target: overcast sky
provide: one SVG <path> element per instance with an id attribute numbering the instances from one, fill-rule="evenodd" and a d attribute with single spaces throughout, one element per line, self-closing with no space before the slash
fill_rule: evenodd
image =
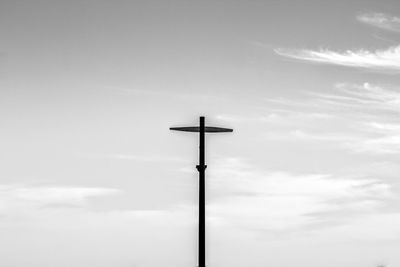
<path id="1" fill-rule="evenodd" d="M 169 131 L 169 127 L 196 125 L 201 114 L 209 125 L 233 128 L 233 133 L 207 136 L 207 265 L 211 267 L 351 267 L 400 266 L 400 164 L 400 5 L 398 1 L 355 0 L 351 1 L 272 1 L 77 1 L 1 0 L 0 8 L 0 267 L 194 267 L 197 263 L 197 175 L 198 137 L 192 134 Z"/>

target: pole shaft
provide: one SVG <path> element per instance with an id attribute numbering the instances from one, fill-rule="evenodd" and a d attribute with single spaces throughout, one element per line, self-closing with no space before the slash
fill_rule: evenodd
<path id="1" fill-rule="evenodd" d="M 200 134 L 199 143 L 199 169 L 198 167 L 199 173 L 199 230 L 198 263 L 198 267 L 205 267 L 205 171 L 206 167 L 205 162 L 205 118 L 200 116 L 200 129 L 199 136 Z"/>

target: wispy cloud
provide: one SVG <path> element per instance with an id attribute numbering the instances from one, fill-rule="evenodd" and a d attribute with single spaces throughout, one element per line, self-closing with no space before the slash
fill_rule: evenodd
<path id="1" fill-rule="evenodd" d="M 310 93 L 317 97 L 321 100 L 332 105 L 339 106 L 348 109 L 356 109 L 362 110 L 366 113 L 376 114 L 378 113 L 385 112 L 400 113 L 400 92 L 393 89 L 368 83 L 359 84 L 343 83 L 338 83 L 333 86 L 335 90 L 332 94 L 324 93 Z"/>
<path id="2" fill-rule="evenodd" d="M 233 223 L 249 229 L 268 230 L 278 231 L 283 230 L 297 229 L 326 222 L 333 213 L 340 213 L 331 223 L 340 221 L 344 222 L 351 217 L 372 212 L 383 205 L 384 201 L 392 197 L 391 189 L 389 185 L 378 180 L 360 177 L 339 177 L 323 174 L 294 174 L 283 172 L 270 172 L 260 170 L 240 159 L 235 158 L 224 160 L 218 164 L 219 168 L 211 174 L 211 183 L 212 189 L 219 197 L 213 200 L 210 206 L 210 213 L 218 223 Z"/>
<path id="3" fill-rule="evenodd" d="M 233 251 L 233 261 L 243 260 L 243 266 L 265 266 L 259 262 L 267 262 L 271 255 L 283 255 L 287 249 L 301 249 L 305 247 L 310 251 L 310 244 L 316 248 L 338 242 L 347 243 L 361 238 L 370 242 L 385 239 L 391 240 L 398 235 L 399 214 L 379 213 L 386 200 L 392 198 L 390 186 L 376 179 L 357 177 L 340 177 L 327 174 L 302 174 L 264 171 L 242 159 L 232 158 L 215 163 L 216 168 L 210 168 L 210 196 L 214 196 L 207 207 L 207 228 L 215 242 L 215 248 L 217 252 Z M 13 255 L 15 244 L 21 245 L 18 254 L 30 255 L 39 251 L 43 258 L 35 262 L 55 265 L 59 262 L 65 262 L 72 266 L 76 266 L 83 262 L 88 266 L 92 263 L 91 259 L 96 256 L 96 263 L 100 261 L 110 265 L 129 262 L 120 259 L 132 255 L 132 251 L 141 252 L 131 258 L 145 266 L 157 266 L 164 262 L 174 263 L 174 259 L 181 258 L 183 249 L 194 246 L 193 238 L 197 225 L 196 205 L 191 206 L 178 206 L 163 210 L 115 210 L 102 212 L 80 209 L 34 209 L 34 213 L 29 213 L 29 223 L 19 215 L 9 220 L 0 219 L 0 226 L 4 232 L 0 244 L 8 254 Z M 113 189 L 90 187 L 70 187 L 68 191 L 63 187 L 2 185 L 2 193 L 8 192 L 14 202 L 18 199 L 28 212 L 32 208 L 28 203 L 37 201 L 38 195 L 43 194 L 47 203 L 60 202 L 52 196 L 59 192 L 67 202 L 114 194 Z M 56 246 L 68 247 L 68 251 L 61 250 L 49 259 L 45 251 L 51 251 Z M 283 249 L 269 254 L 268 259 L 264 259 L 265 247 L 278 247 L 282 245 Z M 146 251 L 162 251 L 168 246 L 168 252 L 158 254 L 155 261 Z M 118 254 L 111 259 L 105 251 L 118 250 Z M 279 235 L 279 238 L 263 240 L 263 235 Z M 192 260 L 188 256 L 186 261 L 170 266 L 184 266 Z M 83 250 L 86 257 L 75 260 L 71 255 L 81 255 Z M 9 203 L 2 200 L 7 199 L 0 194 L 0 206 Z M 37 240 L 43 241 L 38 251 L 36 248 Z M 258 263 L 251 261 L 256 256 Z M 14 233 L 19 233 L 17 241 Z M 314 237 L 310 243 L 310 234 Z"/>
<path id="4" fill-rule="evenodd" d="M 356 84 L 340 83 L 334 87 L 341 94 L 317 94 L 326 103 L 334 105 L 350 112 L 357 111 L 359 115 L 355 115 L 355 124 L 359 125 L 358 133 L 358 138 L 352 138 L 349 136 L 346 146 L 358 152 L 364 152 L 384 154 L 400 153 L 400 121 L 398 117 L 400 114 L 400 92 L 391 89 L 365 83 L 360 85 Z"/>
<path id="5" fill-rule="evenodd" d="M 400 100 L 400 92 L 390 89 L 368 83 L 363 83 L 362 85 L 342 83 L 336 85 L 336 89 L 339 89 L 348 94 L 356 97 L 360 100 L 365 99 L 380 105 L 377 107 L 388 109 L 392 109 L 400 111 L 400 106 L 399 108 Z M 369 104 L 371 103 L 365 102 L 362 104 Z"/>
<path id="6" fill-rule="evenodd" d="M 342 52 L 338 52 L 327 49 L 314 50 L 302 49 L 285 49 L 279 48 L 274 50 L 277 54 L 285 57 L 317 63 L 339 65 L 343 66 L 379 70 L 385 70 L 400 71 L 400 46 L 394 46 L 384 50 L 379 50 L 371 51 L 363 49 L 355 50 L 349 50 Z"/>
<path id="7" fill-rule="evenodd" d="M 336 142 L 345 141 L 349 141 L 349 139 L 356 139 L 353 137 L 348 135 L 348 134 L 328 133 L 320 134 L 314 134 L 310 133 L 300 130 L 295 130 L 291 132 L 290 131 L 291 136 L 299 140 L 304 140 L 323 141 Z"/>
<path id="8" fill-rule="evenodd" d="M 347 145 L 358 152 L 366 152 L 384 154 L 398 154 L 400 151 L 400 133 L 394 135 L 385 135 L 381 137 L 373 138 L 367 138 L 363 140 L 358 141 Z"/>
<path id="9" fill-rule="evenodd" d="M 363 23 L 386 30 L 398 32 L 400 32 L 400 18 L 398 17 L 382 13 L 365 13 L 357 16 L 357 20 Z"/>
<path id="10" fill-rule="evenodd" d="M 109 154 L 100 154 L 84 155 L 83 157 L 97 158 L 99 159 L 127 161 L 134 161 L 144 163 L 185 163 L 189 162 L 189 161 L 183 158 L 169 156 L 157 155 L 136 154 L 130 153 L 111 153 Z"/>
<path id="11" fill-rule="evenodd" d="M 6 215 L 9 214 L 20 214 L 31 213 L 44 208 L 55 208 L 76 207 L 83 208 L 88 204 L 88 200 L 93 197 L 102 197 L 121 193 L 120 190 L 111 188 L 91 187 L 52 186 L 35 186 L 13 185 L 0 185 L 0 214 Z"/>
<path id="12" fill-rule="evenodd" d="M 138 161 L 154 163 L 155 162 L 177 162 L 181 163 L 183 162 L 187 162 L 187 160 L 180 158 L 163 156 L 153 155 L 147 155 L 127 154 L 121 154 L 115 153 L 117 154 L 106 154 L 94 156 L 95 157 L 108 159 L 121 160 Z"/>
<path id="13" fill-rule="evenodd" d="M 315 113 L 302 113 L 304 114 L 289 111 L 284 109 L 278 110 L 272 110 L 274 111 L 267 114 L 260 114 L 260 113 L 252 115 L 251 117 L 247 115 L 233 114 L 220 114 L 216 116 L 217 119 L 222 121 L 239 123 L 258 122 L 278 122 L 288 118 L 297 119 L 323 119 L 332 118 L 333 115 L 325 113 L 313 112 Z"/>
<path id="14" fill-rule="evenodd" d="M 275 112 L 270 114 L 276 114 L 268 120 L 263 120 L 269 127 L 265 137 L 272 140 L 289 140 L 297 142 L 325 142 L 324 149 L 346 149 L 358 153 L 393 154 L 400 153 L 400 91 L 396 88 L 389 86 L 381 86 L 368 83 L 359 84 L 345 83 L 336 83 L 330 92 L 305 92 L 308 97 L 296 100 L 291 98 L 279 99 L 268 99 L 268 108 L 265 112 Z"/>

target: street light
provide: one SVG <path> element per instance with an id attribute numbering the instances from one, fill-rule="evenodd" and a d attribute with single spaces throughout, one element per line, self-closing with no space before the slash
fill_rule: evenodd
<path id="1" fill-rule="evenodd" d="M 199 218 L 198 241 L 198 267 L 205 267 L 205 170 L 207 166 L 205 164 L 205 133 L 215 133 L 232 132 L 232 129 L 224 128 L 217 127 L 205 126 L 205 118 L 200 116 L 200 122 L 199 126 L 183 127 L 171 127 L 170 130 L 190 132 L 199 132 L 199 163 L 196 167 L 199 173 Z"/>

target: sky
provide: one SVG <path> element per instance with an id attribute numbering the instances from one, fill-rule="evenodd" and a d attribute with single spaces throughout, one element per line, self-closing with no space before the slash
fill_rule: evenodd
<path id="1" fill-rule="evenodd" d="M 207 266 L 230 267 L 352 267 L 399 266 L 400 226 L 400 75 L 400 5 L 398 1 L 353 0 L 349 1 L 284 0 L 246 1 L 187 1 L 1 0 L 0 5 L 0 265 L 11 267 L 174 267 L 197 266 L 197 178 L 198 137 L 194 134 L 170 131 L 168 127 L 197 125 L 199 116 L 205 116 L 207 125 L 234 128 L 233 133 L 207 135 L 206 159 Z"/>

